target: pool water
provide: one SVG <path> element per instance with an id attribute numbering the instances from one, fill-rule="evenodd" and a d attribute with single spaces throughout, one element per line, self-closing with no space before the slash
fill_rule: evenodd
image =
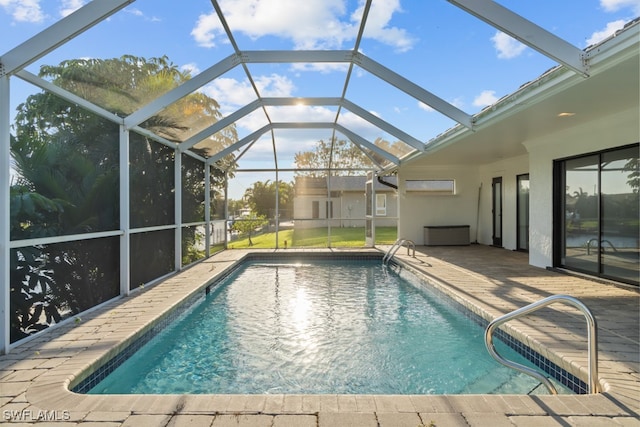
<path id="1" fill-rule="evenodd" d="M 312 263 L 249 263 L 229 276 L 91 390 L 90 394 L 163 394 L 167 393 L 248 394 L 282 393 L 298 394 L 444 394 L 529 393 L 540 385 L 534 379 L 502 366 L 490 357 L 484 345 L 483 329 L 441 297 L 425 288 L 419 281 L 404 273 L 400 275 L 381 266 L 379 261 L 315 261 Z M 507 346 L 497 342 L 498 352 L 515 361 L 532 366 Z"/>

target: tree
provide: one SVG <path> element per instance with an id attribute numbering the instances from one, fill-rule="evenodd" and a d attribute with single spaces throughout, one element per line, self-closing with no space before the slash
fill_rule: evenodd
<path id="1" fill-rule="evenodd" d="M 253 246 L 253 243 L 251 239 L 252 233 L 257 229 L 264 226 L 268 223 L 267 219 L 261 215 L 256 215 L 252 213 L 248 218 L 243 219 L 239 219 L 234 222 L 231 229 L 240 233 L 248 235 L 249 246 Z"/>
<path id="2" fill-rule="evenodd" d="M 11 139 L 11 152 L 19 177 L 10 191 L 11 217 L 10 231 L 12 240 L 38 237 L 117 230 L 119 226 L 119 126 L 47 92 L 42 92 L 29 97 L 18 109 Z M 19 248 L 11 251 L 11 340 L 15 341 L 67 316 L 86 309 L 119 294 L 119 238 L 115 237 Z M 55 84 L 121 116 L 127 115 L 191 78 L 164 57 L 147 59 L 131 56 L 114 59 L 76 59 L 63 62 L 56 66 L 42 66 L 40 74 Z M 173 151 L 141 135 L 131 132 L 130 156 L 132 225 L 141 226 L 170 224 L 174 222 Z M 218 104 L 212 99 L 200 93 L 187 96 L 140 125 L 179 144 L 195 124 L 212 123 L 221 117 Z M 139 284 L 138 279 L 150 280 L 174 269 L 173 233 L 154 232 L 137 234 L 160 238 L 155 242 L 147 239 L 141 247 L 137 246 L 142 240 L 132 238 L 132 283 Z M 205 156 L 214 145 L 227 146 L 237 139 L 234 127 L 229 127 L 194 149 Z M 203 173 L 187 173 L 183 194 L 191 201 L 203 199 Z M 224 181 L 223 169 L 230 169 L 232 157 L 227 157 L 218 163 L 212 174 L 212 181 L 221 185 Z M 196 238 L 194 229 L 186 228 L 183 234 L 183 244 L 190 245 Z M 153 257 L 148 256 L 149 249 L 156 251 Z"/>
<path id="3" fill-rule="evenodd" d="M 295 162 L 298 169 L 317 169 L 315 170 L 297 171 L 295 176 L 322 177 L 328 174 L 327 170 L 332 169 L 329 175 L 348 175 L 352 173 L 348 169 L 373 169 L 375 165 L 372 159 L 379 164 L 386 164 L 388 160 L 372 150 L 365 149 L 369 156 L 357 145 L 345 140 L 334 139 L 330 141 L 319 140 L 312 151 L 301 152 L 295 153 Z M 413 150 L 411 147 L 398 140 L 395 144 L 379 138 L 374 141 L 374 145 L 399 158 Z"/>
<path id="4" fill-rule="evenodd" d="M 274 219 L 276 214 L 276 182 L 268 180 L 264 182 L 258 181 L 254 183 L 252 187 L 246 189 L 244 196 L 252 211 L 263 217 Z M 293 185 L 280 180 L 278 187 L 278 196 L 279 200 L 278 207 L 278 212 L 290 212 L 293 201 Z"/>
<path id="5" fill-rule="evenodd" d="M 345 140 L 334 139 L 330 141 L 319 140 L 316 144 L 314 150 L 305 152 L 299 152 L 295 154 L 295 161 L 297 169 L 315 169 L 318 171 L 297 171 L 295 175 L 300 176 L 321 177 L 327 175 L 326 169 L 354 169 L 371 168 L 373 165 L 369 159 L 358 146 Z M 332 171 L 331 175 L 341 175 L 348 174 L 348 171 Z"/>

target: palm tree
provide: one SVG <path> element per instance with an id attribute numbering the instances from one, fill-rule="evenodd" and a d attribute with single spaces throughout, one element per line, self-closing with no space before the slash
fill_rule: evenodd
<path id="1" fill-rule="evenodd" d="M 19 179 L 11 189 L 11 239 L 17 239 L 114 230 L 119 229 L 119 127 L 45 91 L 31 96 L 18 107 L 11 149 Z M 12 251 L 11 282 L 12 342 L 45 327 L 67 315 L 79 312 L 119 294 L 119 245 L 116 237 L 20 248 Z M 147 60 L 131 56 L 115 59 L 94 59 L 65 61 L 57 66 L 43 66 L 39 75 L 49 78 L 53 83 L 119 115 L 128 115 L 163 93 L 190 79 L 165 57 Z M 132 134 L 130 147 L 131 169 L 131 223 L 137 226 L 170 224 L 174 222 L 173 152 L 140 135 Z M 194 123 L 212 123 L 220 118 L 218 103 L 201 93 L 184 98 L 173 106 L 148 119 L 142 126 L 178 143 L 191 131 Z M 132 239 L 132 283 L 139 279 L 150 280 L 174 269 L 173 235 L 150 233 L 151 240 Z M 191 174 L 183 190 L 186 199 L 200 200 L 203 189 L 203 174 Z M 220 145 L 229 145 L 237 139 L 234 128 L 230 126 L 211 140 Z M 187 229 L 183 243 L 187 245 L 196 238 Z M 215 182 L 223 182 L 224 173 L 213 173 Z M 224 159 L 220 166 L 228 169 L 231 159 Z M 149 248 L 156 250 L 158 256 L 148 257 Z M 205 145 L 199 151 L 204 155 L 209 145 Z"/>

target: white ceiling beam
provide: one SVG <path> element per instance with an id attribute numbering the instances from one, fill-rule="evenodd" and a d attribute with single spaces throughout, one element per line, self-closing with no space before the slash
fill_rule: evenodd
<path id="1" fill-rule="evenodd" d="M 274 98 L 262 98 L 263 105 L 268 106 L 296 106 L 300 105 L 305 106 L 315 105 L 319 106 L 332 105 L 342 106 L 358 116 L 384 131 L 396 137 L 403 142 L 421 151 L 425 150 L 425 144 L 421 141 L 413 137 L 374 115 L 348 100 L 336 97 L 295 98 Z"/>
<path id="2" fill-rule="evenodd" d="M 129 130 L 131 131 L 147 137 L 152 140 L 156 142 L 166 146 L 173 149 L 176 149 L 178 145 L 177 143 L 164 138 L 157 135 L 153 132 L 149 130 L 137 126 L 134 127 Z"/>
<path id="3" fill-rule="evenodd" d="M 588 68 L 585 58 L 585 52 L 535 24 L 492 0 L 446 0 L 453 4 L 544 55 L 551 58 L 584 76 L 588 76 Z"/>
<path id="4" fill-rule="evenodd" d="M 36 86 L 46 91 L 50 92 L 71 103 L 79 106 L 95 114 L 119 125 L 123 125 L 123 118 L 80 97 L 50 82 L 45 80 L 26 70 L 19 70 L 14 74 L 19 78 Z"/>
<path id="5" fill-rule="evenodd" d="M 242 107 L 231 114 L 221 119 L 217 122 L 201 131 L 186 140 L 180 144 L 180 150 L 185 151 L 191 148 L 201 141 L 231 125 L 243 117 L 251 113 L 262 106 L 260 100 L 254 100 L 254 101 Z"/>
<path id="6" fill-rule="evenodd" d="M 281 122 L 270 125 L 273 129 L 333 129 L 343 134 L 358 146 L 364 146 L 390 161 L 394 163 L 399 163 L 399 159 L 353 132 L 341 125 L 331 122 Z"/>
<path id="7" fill-rule="evenodd" d="M 125 118 L 125 126 L 129 128 L 140 124 L 160 111 L 184 97 L 194 92 L 203 86 L 230 70 L 239 64 L 237 55 L 233 54 L 212 66 L 151 102 Z"/>
<path id="8" fill-rule="evenodd" d="M 378 147 L 364 138 L 339 124 L 334 124 L 335 130 L 343 134 L 348 138 L 354 143 L 359 146 L 368 148 L 391 162 L 395 164 L 399 164 L 399 159 L 386 151 Z"/>
<path id="9" fill-rule="evenodd" d="M 416 84 L 360 53 L 353 53 L 354 63 L 360 66 L 364 69 L 414 98 L 422 102 L 466 127 L 472 130 L 472 117 L 466 113 Z"/>
<path id="10" fill-rule="evenodd" d="M 341 103 L 343 107 L 377 127 L 386 132 L 396 137 L 401 141 L 415 148 L 420 151 L 425 151 L 425 144 L 421 141 L 413 137 L 408 134 L 376 116 L 373 114 L 350 101 L 345 99 Z"/>
<path id="11" fill-rule="evenodd" d="M 333 129 L 335 123 L 329 122 L 277 122 L 270 125 L 272 129 Z"/>
<path id="12" fill-rule="evenodd" d="M 247 63 L 349 63 L 352 59 L 352 51 L 340 50 L 325 51 L 319 50 L 298 50 L 288 51 L 266 50 L 264 51 L 241 51 L 240 55 L 242 62 Z"/>
<path id="13" fill-rule="evenodd" d="M 342 99 L 338 97 L 311 97 L 307 98 L 303 97 L 264 97 L 262 100 L 264 106 L 316 106 L 339 105 Z"/>
<path id="14" fill-rule="evenodd" d="M 11 75 L 24 68 L 58 47 L 62 45 L 136 0 L 101 0 L 99 1 L 92 1 L 40 32 L 36 35 L 6 53 L 0 57 L 0 75 Z M 10 30 L 5 28 L 5 32 Z"/>
<path id="15" fill-rule="evenodd" d="M 227 155 L 232 153 L 237 150 L 246 145 L 253 142 L 271 129 L 271 125 L 266 125 L 258 130 L 243 138 L 226 148 L 221 151 L 215 155 L 208 158 L 207 163 L 210 165 L 221 159 Z"/>

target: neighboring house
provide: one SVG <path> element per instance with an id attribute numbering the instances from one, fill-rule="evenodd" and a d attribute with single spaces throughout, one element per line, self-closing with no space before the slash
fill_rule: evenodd
<path id="1" fill-rule="evenodd" d="M 367 213 L 366 206 L 365 189 L 367 177 L 363 176 L 332 176 L 328 177 L 296 177 L 294 187 L 294 217 L 296 227 L 324 227 L 329 224 L 333 227 L 364 227 Z M 372 210 L 375 214 L 375 226 L 397 226 L 397 191 L 392 187 L 375 182 L 374 189 L 375 195 L 372 204 Z M 386 177 L 385 180 L 395 186 L 397 182 L 395 177 Z"/>

